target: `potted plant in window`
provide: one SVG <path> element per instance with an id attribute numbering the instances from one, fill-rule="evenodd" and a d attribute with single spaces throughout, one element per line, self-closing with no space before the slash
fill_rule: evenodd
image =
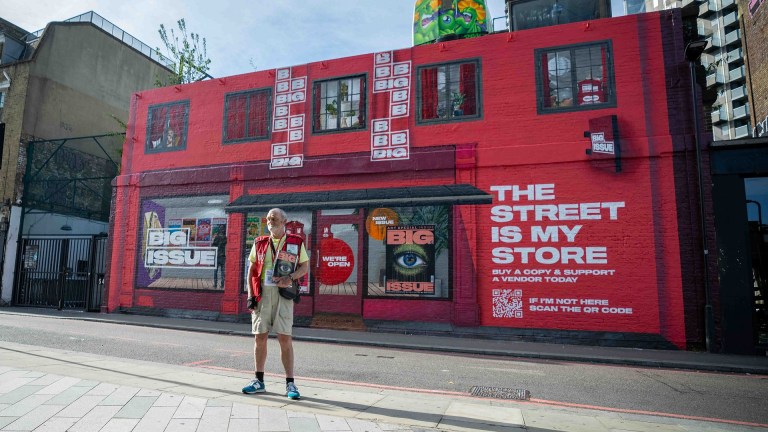
<path id="1" fill-rule="evenodd" d="M 340 99 L 343 103 L 344 102 L 348 100 L 349 91 L 349 87 L 347 83 L 343 81 L 340 85 L 339 93 Z"/>
<path id="2" fill-rule="evenodd" d="M 458 92 L 452 92 L 451 97 L 452 104 L 453 110 L 453 116 L 459 116 L 463 115 L 463 109 L 460 107 L 463 105 L 465 98 L 465 94 Z"/>
<path id="3" fill-rule="evenodd" d="M 324 129 L 333 127 L 337 127 L 336 121 L 338 114 L 338 102 L 334 98 L 330 103 L 326 104 L 325 109 L 325 113 L 321 115 L 321 129 Z"/>
<path id="4" fill-rule="evenodd" d="M 359 122 L 356 117 L 356 112 L 354 109 L 350 109 L 347 111 L 342 111 L 341 124 L 342 127 L 351 127 L 358 126 Z"/>

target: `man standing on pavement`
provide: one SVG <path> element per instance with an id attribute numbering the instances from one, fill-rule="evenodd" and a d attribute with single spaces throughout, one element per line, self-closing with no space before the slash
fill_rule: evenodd
<path id="1" fill-rule="evenodd" d="M 277 334 L 281 352 L 281 359 L 286 373 L 286 396 L 291 399 L 299 399 L 300 394 L 294 382 L 294 355 L 292 343 L 292 334 L 294 301 L 283 297 L 279 293 L 280 289 L 290 287 L 294 280 L 298 280 L 308 272 L 308 257 L 301 236 L 285 233 L 287 215 L 283 210 L 276 208 L 270 210 L 267 215 L 267 225 L 270 235 L 259 237 L 255 240 L 249 256 L 250 266 L 248 274 L 248 308 L 252 313 L 252 332 L 255 336 L 254 347 L 255 378 L 241 390 L 244 394 L 265 393 L 264 373 L 267 356 L 268 333 L 273 329 Z M 274 276 L 277 257 L 299 264 L 294 267 L 294 271 L 285 276 L 280 277 Z"/>

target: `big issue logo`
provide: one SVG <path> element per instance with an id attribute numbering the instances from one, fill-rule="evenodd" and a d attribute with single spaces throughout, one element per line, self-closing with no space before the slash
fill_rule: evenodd
<path id="1" fill-rule="evenodd" d="M 151 268 L 209 269 L 216 269 L 217 247 L 193 247 L 189 246 L 190 229 L 186 228 L 149 228 L 147 232 L 145 260 L 144 267 Z"/>

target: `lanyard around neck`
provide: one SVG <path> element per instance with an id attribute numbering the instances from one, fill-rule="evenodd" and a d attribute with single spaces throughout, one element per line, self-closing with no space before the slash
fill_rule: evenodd
<path id="1" fill-rule="evenodd" d="M 269 241 L 269 245 L 271 249 L 272 253 L 272 259 L 276 261 L 277 257 L 277 249 L 278 250 L 281 250 L 285 240 L 287 236 L 285 233 L 279 240 L 278 238 L 278 246 L 276 251 L 276 249 L 272 240 L 272 238 L 270 235 Z"/>

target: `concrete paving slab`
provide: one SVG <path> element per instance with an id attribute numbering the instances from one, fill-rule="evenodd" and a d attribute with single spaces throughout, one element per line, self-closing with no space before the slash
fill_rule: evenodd
<path id="1" fill-rule="evenodd" d="M 17 431 L 32 431 L 39 427 L 49 419 L 55 415 L 64 408 L 64 406 L 46 405 L 42 405 L 35 408 L 6 426 L 2 429 Z"/>
<path id="2" fill-rule="evenodd" d="M 106 398 L 98 405 L 115 405 L 122 406 L 124 405 L 137 394 L 140 389 L 133 387 L 119 386 Z"/>
<path id="3" fill-rule="evenodd" d="M 119 406 L 96 406 L 85 415 L 68 430 L 68 432 L 99 432 L 112 418 L 116 414 L 120 408 Z"/>
<path id="4" fill-rule="evenodd" d="M 558 414 L 553 416 L 553 411 L 538 410 L 533 412 L 523 411 L 524 425 L 555 431 L 584 432 L 610 432 L 609 427 L 603 424 L 595 417 L 587 415 L 579 415 L 561 411 L 554 411 Z"/>
<path id="5" fill-rule="evenodd" d="M 155 396 L 144 397 L 140 396 L 135 396 L 128 401 L 115 415 L 116 418 L 126 418 L 141 419 L 149 410 L 158 398 Z"/>
<path id="6" fill-rule="evenodd" d="M 103 428 L 104 431 L 115 432 L 132 432 L 139 421 L 139 419 L 121 419 L 111 418 Z"/>
<path id="7" fill-rule="evenodd" d="M 687 432 L 686 429 L 677 425 L 660 423 L 652 423 L 648 422 L 624 419 L 603 418 L 599 418 L 598 421 L 609 429 L 623 429 L 631 431 L 641 431 L 645 432 L 649 431 L 658 432 Z"/>
<path id="8" fill-rule="evenodd" d="M 136 427 L 136 431 L 149 432 L 163 432 L 171 420 L 175 409 L 172 407 L 151 407 L 141 419 Z"/>
<path id="9" fill-rule="evenodd" d="M 288 421 L 287 413 L 283 410 L 270 407 L 259 407 L 258 431 L 263 432 L 283 432 L 290 431 L 290 427 Z"/>
<path id="10" fill-rule="evenodd" d="M 171 419 L 166 428 L 164 432 L 196 432 L 198 429 L 199 419 Z"/>
<path id="11" fill-rule="evenodd" d="M 523 426 L 525 423 L 522 415 L 522 411 L 514 408 L 500 409 L 496 407 L 482 405 L 460 401 L 452 401 L 445 412 L 444 416 L 458 422 L 471 423 L 479 423 L 487 425 L 512 426 Z M 441 424 L 445 422 L 447 420 L 442 420 Z"/>
<path id="12" fill-rule="evenodd" d="M 66 432 L 70 427 L 76 423 L 80 419 L 74 418 L 70 418 L 54 417 L 48 420 L 35 430 L 35 432 Z"/>

